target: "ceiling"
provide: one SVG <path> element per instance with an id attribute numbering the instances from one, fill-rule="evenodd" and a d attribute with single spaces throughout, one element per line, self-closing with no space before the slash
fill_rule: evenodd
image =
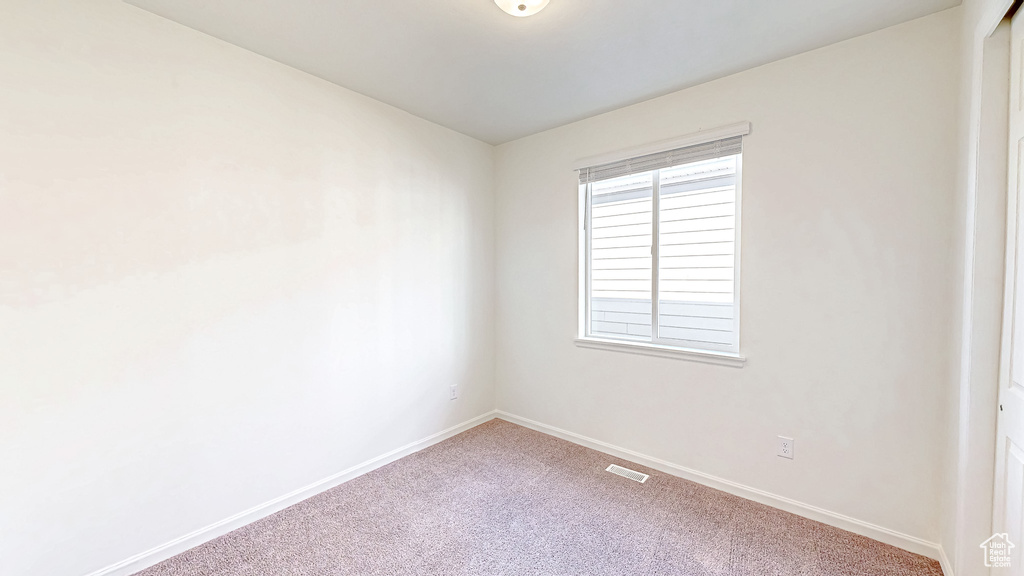
<path id="1" fill-rule="evenodd" d="M 960 0 L 553 0 L 545 10 L 527 19 L 508 16 L 489 0 L 127 0 L 137 6 L 491 144 L 497 144 L 863 34 L 958 5 Z"/>

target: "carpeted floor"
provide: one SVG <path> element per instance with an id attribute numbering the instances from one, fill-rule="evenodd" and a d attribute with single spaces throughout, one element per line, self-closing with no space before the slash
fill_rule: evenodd
<path id="1" fill-rule="evenodd" d="M 941 567 L 934 561 L 869 539 L 636 465 L 500 420 L 493 420 L 140 572 L 143 576 L 256 575 L 340 576 L 345 575 L 669 575 L 942 576 Z M 653 475 L 644 485 L 604 471 L 611 462 Z"/>

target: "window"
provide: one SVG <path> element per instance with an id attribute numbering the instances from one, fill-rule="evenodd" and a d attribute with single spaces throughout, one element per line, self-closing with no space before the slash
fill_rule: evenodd
<path id="1" fill-rule="evenodd" d="M 642 348 L 657 350 L 660 355 L 711 355 L 739 359 L 739 304 L 738 300 L 740 187 L 742 167 L 742 135 L 749 131 L 749 124 L 716 132 L 717 139 L 580 168 L 581 220 L 581 343 L 627 344 L 632 351 Z"/>

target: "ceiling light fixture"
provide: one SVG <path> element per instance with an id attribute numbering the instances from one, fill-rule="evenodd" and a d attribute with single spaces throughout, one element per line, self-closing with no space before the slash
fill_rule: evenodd
<path id="1" fill-rule="evenodd" d="M 495 2 L 503 11 L 514 16 L 522 17 L 530 16 L 539 12 L 548 5 L 549 0 L 495 0 Z"/>

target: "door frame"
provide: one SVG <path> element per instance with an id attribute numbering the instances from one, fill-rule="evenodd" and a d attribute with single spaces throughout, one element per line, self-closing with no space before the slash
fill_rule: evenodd
<path id="1" fill-rule="evenodd" d="M 961 182 L 965 187 L 965 206 L 963 266 L 963 282 L 961 298 L 961 318 L 959 370 L 957 382 L 957 416 L 955 499 L 952 521 L 954 566 L 948 558 L 944 549 L 940 546 L 940 559 L 944 572 L 948 574 L 975 573 L 979 559 L 974 536 L 968 534 L 968 517 L 972 499 L 970 475 L 971 447 L 972 439 L 979 434 L 990 436 L 989 441 L 995 441 L 997 433 L 995 427 L 986 431 L 971 415 L 973 410 L 996 410 L 997 406 L 977 406 L 972 388 L 976 384 L 973 378 L 975 320 L 975 288 L 978 260 L 978 205 L 980 181 L 980 156 L 985 146 L 982 137 L 983 106 L 986 92 L 984 69 L 986 42 L 1014 4 L 1014 0 L 990 0 L 978 20 L 969 39 L 970 65 L 970 95 L 966 147 L 966 171 Z M 1003 326 L 999 342 L 1000 354 L 998 382 L 986 382 L 981 385 L 995 388 L 998 403 L 998 386 L 1008 372 L 1002 351 L 1005 344 L 1005 306 L 1003 306 Z M 996 479 L 993 465 L 988 487 L 993 490 Z M 994 498 L 987 511 L 993 512 Z M 1009 93 L 1009 78 L 1004 87 Z M 1005 240 L 1010 239 L 1009 228 Z M 968 10 L 966 5 L 960 10 Z"/>

